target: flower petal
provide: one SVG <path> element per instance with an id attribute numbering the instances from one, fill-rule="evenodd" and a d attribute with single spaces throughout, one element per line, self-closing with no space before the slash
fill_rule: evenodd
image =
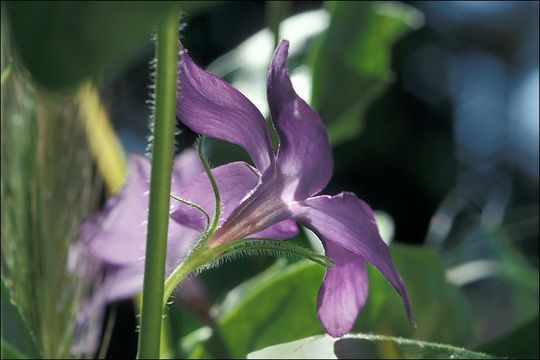
<path id="1" fill-rule="evenodd" d="M 246 196 L 227 218 L 220 228 L 216 231 L 209 243 L 212 246 L 218 246 L 238 239 L 254 237 L 261 234 L 271 234 L 274 230 L 269 227 L 282 226 L 278 224 L 291 218 L 292 214 L 288 207 L 287 203 L 282 196 L 284 187 L 287 185 L 286 179 L 278 174 L 272 169 L 268 169 L 262 176 L 256 188 Z"/>
<path id="2" fill-rule="evenodd" d="M 85 221 L 81 227 L 81 236 L 83 241 L 87 243 L 92 254 L 103 261 L 113 264 L 122 265 L 131 265 L 144 259 L 145 254 L 148 208 L 148 197 L 150 173 L 150 161 L 143 156 L 132 155 L 129 162 L 127 180 L 121 190 L 115 195 L 108 199 L 103 210 Z M 180 225 L 169 220 L 168 243 L 168 264 L 177 264 L 197 239 L 198 232 Z M 176 157 L 173 172 L 173 186 L 178 187 L 201 171 L 199 166 L 193 165 L 191 150 L 183 153 Z"/>
<path id="3" fill-rule="evenodd" d="M 255 195 L 261 193 L 261 180 L 258 171 L 246 163 L 242 162 L 234 162 L 212 169 L 212 173 L 216 181 L 220 195 L 222 206 L 217 235 L 223 232 L 219 228 L 232 217 L 236 217 L 238 210 L 245 204 L 245 200 L 249 200 Z M 211 219 L 215 212 L 215 200 L 212 188 L 206 173 L 201 173 L 196 177 L 176 195 L 182 199 L 190 201 L 202 207 Z M 299 231 L 294 221 L 281 221 L 286 218 L 281 218 L 260 228 L 258 232 L 253 234 L 249 231 L 249 238 L 262 238 L 285 239 L 295 236 Z M 183 226 L 202 231 L 206 225 L 204 216 L 197 209 L 181 203 L 176 202 L 174 209 L 171 213 L 171 218 Z M 265 173 L 270 174 L 270 170 Z"/>
<path id="4" fill-rule="evenodd" d="M 321 196 L 310 198 L 303 202 L 291 205 L 291 209 L 295 215 L 295 219 L 302 223 L 316 233 L 325 244 L 334 243 L 355 254 L 359 260 L 366 260 L 378 269 L 387 279 L 402 297 L 409 320 L 414 323 L 413 317 L 408 294 L 402 279 L 394 266 L 387 246 L 381 238 L 371 209 L 368 205 L 353 194 L 345 192 L 335 196 Z"/>
<path id="5" fill-rule="evenodd" d="M 366 301 L 368 293 L 368 282 L 367 271 L 364 262 L 355 254 L 331 242 L 325 242 L 326 255 L 335 260 L 335 266 L 331 268 L 327 269 L 323 282 L 319 291 L 317 313 L 320 321 L 327 333 L 334 337 L 340 337 L 350 332 L 359 313 Z"/>
<path id="6" fill-rule="evenodd" d="M 298 227 L 294 221 L 290 220 L 284 220 L 268 227 L 258 232 L 248 236 L 248 238 L 257 239 L 264 239 L 264 238 L 280 240 L 288 239 L 298 235 L 299 231 Z"/>
<path id="7" fill-rule="evenodd" d="M 256 187 L 259 181 L 259 176 L 257 171 L 245 162 L 234 162 L 212 169 L 212 173 L 216 181 L 220 195 L 222 207 L 219 225 L 223 222 L 240 202 L 252 189 Z M 215 199 L 212 187 L 206 173 L 204 172 L 197 176 L 175 195 L 184 200 L 190 201 L 198 205 L 204 209 L 212 220 L 215 212 Z M 185 226 L 202 231 L 205 227 L 205 219 L 199 210 L 184 204 L 177 202 L 171 214 L 172 219 L 178 223 Z"/>
<path id="8" fill-rule="evenodd" d="M 112 302 L 133 297 L 141 291 L 143 286 L 144 268 L 144 262 L 142 261 L 130 266 L 126 266 L 114 271 L 109 275 L 106 278 L 100 292 L 105 298 L 107 302 Z"/>
<path id="9" fill-rule="evenodd" d="M 196 176 L 204 171 L 197 153 L 193 148 L 187 148 L 175 157 L 172 172 L 171 192 L 176 193 Z"/>
<path id="10" fill-rule="evenodd" d="M 319 192 L 327 185 L 332 175 L 333 165 L 331 150 L 324 126 L 318 114 L 303 100 L 295 92 L 289 77 L 286 66 L 288 51 L 288 41 L 281 41 L 275 51 L 271 61 L 267 83 L 267 95 L 273 121 L 279 136 L 280 142 L 277 160 L 279 168 L 283 174 L 297 181 L 295 188 L 290 190 L 292 199 L 297 200 L 302 200 Z"/>
<path id="11" fill-rule="evenodd" d="M 177 115 L 182 122 L 196 133 L 238 144 L 246 150 L 254 161 L 256 167 L 262 172 L 274 162 L 274 157 L 270 135 L 266 121 L 259 111 L 244 95 L 227 83 L 216 76 L 201 69 L 192 60 L 185 49 L 181 49 L 179 57 L 179 86 L 177 106 Z"/>
<path id="12" fill-rule="evenodd" d="M 142 291 L 143 287 L 144 267 L 144 258 L 127 266 L 115 267 L 110 269 L 100 290 L 100 296 L 103 296 L 107 302 L 111 302 L 124 299 L 132 298 Z M 170 252 L 174 248 L 168 245 L 167 256 L 167 262 L 166 277 L 172 272 L 182 259 L 178 257 L 178 253 L 171 255 Z M 184 300 L 189 299 L 195 289 L 186 291 L 183 289 L 180 298 Z M 190 282 L 190 278 L 186 278 L 179 286 L 185 285 L 183 283 Z M 182 258 L 187 254 L 187 250 L 183 250 L 185 251 L 181 254 Z"/>
<path id="13" fill-rule="evenodd" d="M 148 193 L 150 173 L 150 162 L 142 156 L 131 156 L 128 166 L 128 174 L 126 182 L 117 194 L 108 199 L 103 210 L 88 220 L 82 225 L 83 229 L 93 228 L 85 231 L 90 250 L 95 256 L 107 262 L 118 264 L 132 263 L 144 257 L 145 253 L 145 241 L 148 200 Z"/>

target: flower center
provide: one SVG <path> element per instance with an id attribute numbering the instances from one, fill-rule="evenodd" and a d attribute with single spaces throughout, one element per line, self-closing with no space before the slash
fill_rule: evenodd
<path id="1" fill-rule="evenodd" d="M 277 178 L 273 180 L 257 189 L 248 199 L 237 207 L 223 224 L 214 234 L 208 243 L 212 247 L 218 246 L 228 242 L 248 237 L 266 228 L 271 225 L 286 219 L 290 217 L 290 211 L 277 190 L 280 186 L 275 186 Z"/>

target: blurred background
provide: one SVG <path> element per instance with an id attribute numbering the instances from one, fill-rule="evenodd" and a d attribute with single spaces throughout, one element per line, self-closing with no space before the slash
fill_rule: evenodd
<path id="1" fill-rule="evenodd" d="M 370 272 L 371 288 L 367 306 L 357 321 L 354 332 L 368 332 L 446 343 L 486 352 L 496 356 L 538 357 L 539 127 L 539 2 L 414 1 L 402 2 L 243 1 L 204 4 L 199 7 L 186 6 L 181 18 L 180 39 L 197 63 L 237 86 L 268 117 L 265 95 L 266 70 L 277 37 L 291 41 L 289 68 L 296 91 L 318 110 L 327 127 L 335 161 L 334 177 L 324 193 L 354 192 L 377 211 L 377 221 L 410 292 L 418 324 L 416 330 L 407 323 L 398 298 L 375 270 Z M 263 347 L 322 333 L 314 311 L 322 270 L 293 259 L 251 257 L 228 263 L 199 275 L 201 289 L 170 306 L 168 320 L 173 353 L 196 358 L 242 355 Z M 88 70 L 97 87 L 101 103 L 125 153 L 145 153 L 149 135 L 149 101 L 154 45 L 148 32 L 142 30 L 111 66 Z M 39 88 L 73 93 L 73 85 L 85 76 L 69 69 L 81 63 L 62 55 L 65 48 L 53 37 L 58 33 L 71 47 L 90 30 L 116 18 L 95 16 L 94 23 L 77 23 L 77 17 L 66 18 L 74 9 L 52 12 L 41 24 L 55 25 L 37 46 L 30 29 L 38 16 L 23 6 L 7 5 L 11 35 L 12 45 Z M 136 308 L 130 299 L 107 307 L 104 319 L 116 318 L 112 322 L 103 321 L 100 339 L 108 344 L 101 355 L 113 358 L 133 358 L 136 352 Z M 249 160 L 240 148 L 216 141 L 210 143 L 210 160 L 216 165 L 239 159 Z M 98 210 L 107 195 L 104 176 L 93 167 L 93 189 L 86 213 Z M 176 139 L 178 152 L 193 145 L 195 134 L 182 127 Z M 10 193 L 2 191 L 2 259 L 5 263 L 5 201 Z M 314 235 L 304 230 L 295 241 L 310 247 Z M 61 75 L 51 76 L 51 64 L 65 61 Z M 4 167 L 5 147 L 10 144 L 2 137 L 2 178 L 10 176 Z M 126 26 L 125 39 L 138 19 L 135 9 Z M 65 33 L 69 26 L 84 28 L 80 33 Z M 41 50 L 54 54 L 37 62 Z M 113 31 L 104 24 L 99 31 Z M 5 70 L 3 45 L 2 80 Z"/>

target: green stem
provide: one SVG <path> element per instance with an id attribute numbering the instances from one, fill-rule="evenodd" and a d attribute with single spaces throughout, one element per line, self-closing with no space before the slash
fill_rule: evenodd
<path id="1" fill-rule="evenodd" d="M 192 202 L 182 199 L 171 194 L 170 197 L 175 200 L 186 205 L 194 208 L 198 210 L 202 213 L 205 218 L 206 222 L 206 228 L 208 229 L 210 225 L 210 220 L 209 216 L 204 209 L 200 206 Z"/>
<path id="2" fill-rule="evenodd" d="M 186 257 L 179 266 L 174 269 L 165 282 L 164 289 L 163 301 L 162 305 L 165 306 L 167 303 L 174 290 L 188 275 L 202 266 L 212 261 L 216 256 L 215 252 L 203 246 L 203 247 L 196 249 Z"/>
<path id="3" fill-rule="evenodd" d="M 154 139 L 152 149 L 152 164 L 146 254 L 138 351 L 138 359 L 159 358 L 161 328 L 163 305 L 162 301 L 164 285 L 166 250 L 169 214 L 169 195 L 172 169 L 175 119 L 178 43 L 177 39 L 178 19 L 177 14 L 171 13 L 158 25 L 156 45 L 157 49 L 156 105 L 155 112 Z"/>
<path id="4" fill-rule="evenodd" d="M 175 288 L 191 273 L 195 271 L 202 266 L 210 263 L 219 257 L 223 250 L 233 245 L 230 244 L 226 244 L 222 246 L 211 249 L 206 246 L 206 242 L 213 233 L 206 232 L 199 241 L 199 245 L 195 247 L 191 253 L 177 266 L 165 281 L 163 301 L 163 306 L 166 305 Z M 236 242 L 231 243 L 236 245 Z"/>
<path id="5" fill-rule="evenodd" d="M 220 196 L 215 178 L 214 178 L 209 164 L 204 154 L 203 144 L 204 142 L 204 137 L 201 137 L 198 146 L 198 154 L 202 164 L 211 184 L 215 198 L 215 211 L 212 223 L 207 229 L 206 234 L 207 238 L 214 233 L 217 228 L 219 220 L 221 213 L 221 205 Z"/>

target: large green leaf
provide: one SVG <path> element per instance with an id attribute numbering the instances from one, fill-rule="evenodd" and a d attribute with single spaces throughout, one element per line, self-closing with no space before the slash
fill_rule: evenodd
<path id="1" fill-rule="evenodd" d="M 15 303 L 12 302 L 10 292 L 2 278 L 1 285 L 1 350 L 2 358 L 42 358 L 39 349 L 34 337 L 29 328 L 27 323 Z"/>
<path id="2" fill-rule="evenodd" d="M 409 324 L 400 298 L 395 295 L 395 291 L 380 273 L 371 268 L 369 273 L 370 285 L 370 293 L 365 307 L 359 317 L 355 330 L 359 332 L 373 332 L 384 335 L 397 336 L 422 340 L 439 342 L 462 346 L 466 346 L 470 344 L 472 332 L 470 310 L 468 304 L 461 291 L 456 287 L 447 282 L 443 265 L 438 254 L 434 251 L 418 247 L 392 245 L 391 251 L 394 262 L 405 282 L 411 299 L 413 309 L 417 324 L 416 328 Z"/>
<path id="3" fill-rule="evenodd" d="M 134 54 L 136 49 L 150 39 L 151 29 L 169 12 L 183 10 L 189 13 L 203 9 L 209 3 L 202 1 L 170 2 L 164 1 L 142 2 L 102 2 L 86 1 L 60 2 L 38 1 L 36 2 L 9 2 L 5 4 L 16 46 L 24 63 L 38 82 L 47 87 L 54 89 L 72 87 L 84 79 L 93 76 L 100 76 L 106 70 L 120 66 L 127 57 Z"/>
<path id="4" fill-rule="evenodd" d="M 331 15 L 331 24 L 321 40 L 313 50 L 313 75 L 312 104 L 319 111 L 327 126 L 330 139 L 334 144 L 352 138 L 361 130 L 363 113 L 371 102 L 385 87 L 391 79 L 390 63 L 392 46 L 396 40 L 412 29 L 417 27 L 423 22 L 419 11 L 400 3 L 386 2 L 366 2 L 345 1 L 341 2 L 327 2 Z"/>
<path id="5" fill-rule="evenodd" d="M 300 261 L 291 265 L 278 263 L 265 272 L 234 290 L 229 294 L 221 308 L 221 315 L 218 320 L 220 333 L 232 356 L 241 357 L 256 349 L 304 337 L 324 333 L 316 316 L 316 303 L 318 290 L 325 270 L 318 265 L 305 261 Z M 394 260 L 408 287 L 418 325 L 416 329 L 408 323 L 401 299 L 381 275 L 370 267 L 370 293 L 367 304 L 357 322 L 357 328 L 363 331 L 450 343 L 459 345 L 467 343 L 470 333 L 469 314 L 468 307 L 459 290 L 445 281 L 443 268 L 436 253 L 423 249 L 405 246 L 393 245 L 391 249 Z M 203 356 L 204 352 L 201 347 L 196 347 L 196 336 L 190 336 L 189 347 L 183 347 L 191 357 Z M 207 336 L 200 342 L 205 343 Z"/>
<path id="6" fill-rule="evenodd" d="M 233 292 L 225 303 L 228 309 L 219 319 L 220 330 L 232 356 L 243 357 L 251 350 L 305 336 L 317 334 L 323 332 L 315 315 L 317 292 L 325 270 L 320 266 L 308 261 L 302 261 L 292 265 L 277 264 L 258 277 L 252 280 L 245 286 L 241 285 Z M 239 299 L 233 303 L 234 298 Z"/>
<path id="7" fill-rule="evenodd" d="M 266 348 L 249 354 L 248 359 L 316 359 L 320 358 L 357 359 L 383 359 L 390 358 L 413 359 L 452 359 L 456 358 L 471 359 L 489 359 L 494 358 L 484 353 L 474 352 L 466 349 L 440 344 L 386 336 L 357 334 L 338 339 L 332 338 L 326 335 L 312 337 Z"/>
<path id="8" fill-rule="evenodd" d="M 536 318 L 506 335 L 490 343 L 480 347 L 480 350 L 499 356 L 508 356 L 514 358 L 524 359 L 539 358 L 539 318 L 537 315 Z"/>
<path id="9" fill-rule="evenodd" d="M 73 245 L 79 234 L 79 226 L 84 218 L 96 209 L 100 185 L 95 176 L 79 102 L 77 96 L 54 96 L 33 86 L 27 75 L 27 71 L 20 66 L 16 57 L 10 58 L 11 50 L 6 22 L 2 21 L 2 69 L 12 65 L 12 71 L 2 84 L 1 99 L 2 105 L 0 141 L 2 145 L 0 193 L 1 203 L 1 237 L 2 277 L 9 286 L 12 299 L 21 311 L 34 335 L 43 356 L 47 358 L 65 358 L 70 356 L 70 350 L 78 351 L 90 332 L 100 320 L 99 316 L 93 317 L 82 323 L 77 323 L 76 319 L 83 296 L 87 295 L 94 284 L 90 279 L 93 266 L 78 266 L 75 271 L 68 269 L 73 260 L 80 265 L 81 253 L 74 251 Z M 5 342 L 5 351 L 13 343 Z"/>
<path id="10" fill-rule="evenodd" d="M 538 269 L 531 264 L 521 249 L 514 230 L 507 226 L 479 226 L 468 232 L 459 242 L 455 242 L 442 252 L 447 268 L 447 275 L 449 280 L 462 287 L 470 305 L 472 314 L 471 323 L 475 333 L 474 346 L 489 350 L 491 345 L 496 351 L 488 351 L 498 355 L 528 357 L 538 357 L 538 337 L 528 329 L 533 329 L 536 322 L 536 334 L 538 334 L 539 294 L 539 278 Z"/>

